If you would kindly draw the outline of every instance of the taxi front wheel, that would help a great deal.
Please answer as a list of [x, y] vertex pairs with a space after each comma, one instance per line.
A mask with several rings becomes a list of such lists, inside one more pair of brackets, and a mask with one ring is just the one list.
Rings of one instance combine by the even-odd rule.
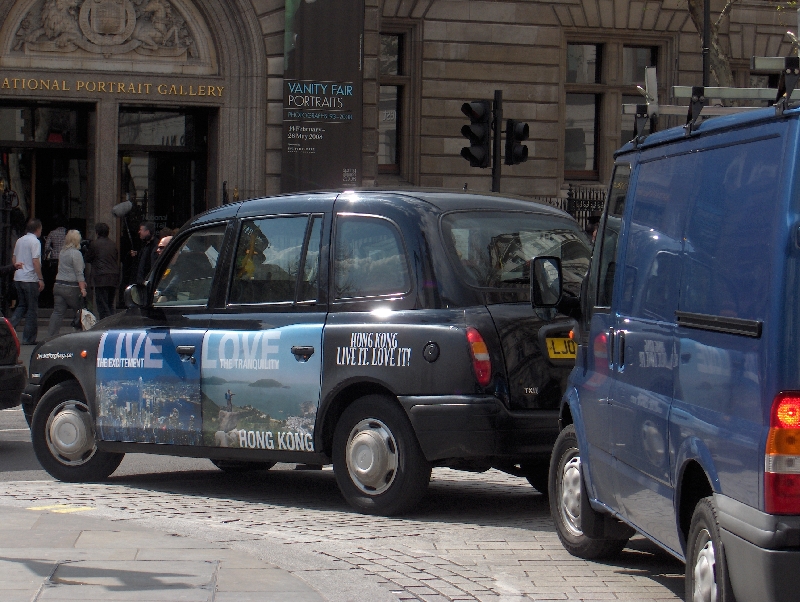
[[431, 467], [425, 458], [409, 421], [401, 407], [395, 402], [381, 395], [368, 395], [353, 402], [342, 414], [335, 429], [333, 443], [333, 464], [338, 485], [345, 499], [355, 508], [364, 513], [384, 515], [397, 515], [408, 511], [416, 505], [424, 495], [431, 475]]
[[36, 406], [31, 423], [31, 434], [34, 451], [42, 467], [51, 475], [59, 480], [69, 482], [90, 482], [103, 480], [116, 470], [125, 454], [100, 451], [96, 445], [91, 415], [81, 387], [75, 381], [68, 381], [56, 385], [45, 394]]

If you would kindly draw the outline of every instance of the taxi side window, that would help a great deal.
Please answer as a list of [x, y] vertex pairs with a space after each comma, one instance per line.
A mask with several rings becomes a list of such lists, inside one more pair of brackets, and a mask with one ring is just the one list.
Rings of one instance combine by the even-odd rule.
[[393, 223], [383, 218], [348, 215], [341, 215], [337, 218], [334, 275], [335, 298], [340, 299], [369, 297], [404, 294], [410, 291], [410, 279], [407, 260], [399, 233]]
[[211, 289], [214, 274], [224, 237], [226, 225], [219, 225], [194, 232], [180, 243], [159, 277], [154, 296], [154, 306], [203, 306], [207, 304]]
[[229, 299], [229, 304], [249, 304], [294, 302], [296, 298], [300, 301], [313, 301], [317, 299], [322, 216], [294, 216], [251, 219], [243, 222], [238, 244]]

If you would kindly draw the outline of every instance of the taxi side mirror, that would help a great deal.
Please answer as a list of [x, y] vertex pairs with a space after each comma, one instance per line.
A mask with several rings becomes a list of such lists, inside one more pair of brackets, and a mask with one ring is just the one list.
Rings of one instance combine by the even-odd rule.
[[131, 284], [125, 289], [124, 296], [125, 304], [127, 308], [143, 308], [146, 304], [146, 294], [147, 290], [145, 284]]
[[534, 308], [555, 308], [561, 300], [562, 294], [562, 277], [561, 260], [557, 257], [543, 256], [534, 258], [530, 264], [531, 303]]

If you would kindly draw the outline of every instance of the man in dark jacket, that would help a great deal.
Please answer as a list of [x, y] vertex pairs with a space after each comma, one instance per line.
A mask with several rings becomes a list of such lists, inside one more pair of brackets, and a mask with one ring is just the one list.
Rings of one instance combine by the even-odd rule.
[[[144, 283], [151, 269], [156, 257], [156, 251], [157, 241], [154, 236], [155, 230], [155, 225], [151, 222], [144, 221], [140, 224], [139, 231], [139, 236], [143, 244], [138, 253], [139, 258], [136, 283]], [[136, 255], [136, 252], [131, 253]]]
[[109, 226], [104, 223], [96, 223], [95, 229], [97, 236], [90, 244], [85, 259], [86, 263], [91, 264], [91, 271], [95, 294], [95, 298], [99, 319], [103, 319], [113, 314], [113, 302], [120, 279], [120, 274], [118, 262], [119, 258], [115, 244], [108, 238], [109, 232]]

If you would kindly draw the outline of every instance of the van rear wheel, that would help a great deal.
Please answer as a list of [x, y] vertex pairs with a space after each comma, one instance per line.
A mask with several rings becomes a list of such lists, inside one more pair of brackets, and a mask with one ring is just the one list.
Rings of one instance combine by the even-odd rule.
[[361, 512], [388, 516], [404, 513], [413, 508], [424, 495], [430, 478], [431, 467], [423, 454], [411, 425], [403, 410], [397, 402], [381, 395], [368, 395], [354, 401], [343, 413], [338, 422], [334, 433], [332, 454], [335, 474], [340, 489], [347, 502]]
[[51, 475], [59, 480], [69, 482], [83, 482], [102, 481], [115, 471], [125, 454], [100, 451], [97, 447], [94, 433], [92, 417], [80, 385], [74, 381], [65, 381], [53, 387], [41, 398], [34, 411], [31, 423], [31, 435], [34, 451], [42, 467]]
[[581, 459], [574, 425], [569, 425], [561, 431], [556, 441], [551, 458], [549, 478], [549, 497], [551, 514], [556, 526], [557, 533], [565, 549], [572, 555], [586, 559], [594, 559], [605, 558], [617, 555], [625, 546], [629, 539], [588, 538], [581, 529], [581, 496], [586, 495], [581, 470]]
[[693, 512], [687, 543], [687, 555], [685, 579], [685, 598], [687, 602], [732, 602], [734, 599], [730, 582], [725, 551], [721, 540], [717, 518], [713, 503], [713, 498], [707, 497], [699, 501]]

